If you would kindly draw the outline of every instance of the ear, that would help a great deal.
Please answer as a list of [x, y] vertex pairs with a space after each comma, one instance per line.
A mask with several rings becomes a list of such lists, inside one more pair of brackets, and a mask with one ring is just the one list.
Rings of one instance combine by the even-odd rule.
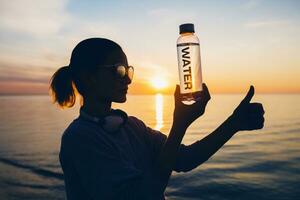
[[93, 76], [82, 76], [82, 77], [81, 81], [85, 84], [83, 85], [86, 85], [90, 87], [93, 87], [91, 86], [95, 85], [96, 81], [96, 78]]

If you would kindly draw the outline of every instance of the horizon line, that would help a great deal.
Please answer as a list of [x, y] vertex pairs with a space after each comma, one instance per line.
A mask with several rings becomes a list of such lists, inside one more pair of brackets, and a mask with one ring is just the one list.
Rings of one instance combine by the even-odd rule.
[[[51, 95], [44, 93], [0, 93], [0, 96], [47, 96], [51, 97]], [[272, 95], [299, 95], [300, 93], [300, 92], [257, 92], [254, 94]], [[139, 94], [135, 93], [131, 94], [127, 94], [127, 95], [134, 96], [151, 96], [159, 94], [166, 96], [172, 96], [175, 94], [167, 93], [155, 92], [157, 93], [141, 93]], [[213, 92], [209, 94], [224, 95], [237, 95], [244, 94], [246, 93], [238, 92], [234, 93], [228, 92], [229, 93], [223, 92]]]

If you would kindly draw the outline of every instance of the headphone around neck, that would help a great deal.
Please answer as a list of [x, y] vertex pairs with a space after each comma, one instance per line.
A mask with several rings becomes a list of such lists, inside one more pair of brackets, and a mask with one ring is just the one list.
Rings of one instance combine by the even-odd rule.
[[115, 133], [123, 126], [124, 126], [127, 121], [128, 117], [127, 113], [119, 109], [111, 109], [110, 113], [108, 115], [101, 117], [96, 117], [89, 114], [82, 110], [84, 109], [80, 108], [80, 116], [87, 120], [94, 122], [100, 125], [106, 132], [111, 133]]

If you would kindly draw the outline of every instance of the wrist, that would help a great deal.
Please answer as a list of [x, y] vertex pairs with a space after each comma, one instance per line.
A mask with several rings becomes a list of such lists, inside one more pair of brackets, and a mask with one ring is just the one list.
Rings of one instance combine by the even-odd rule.
[[227, 127], [235, 134], [236, 133], [239, 131], [238, 124], [233, 115], [232, 115], [228, 117], [225, 122]]
[[188, 126], [188, 125], [182, 123], [175, 120], [174, 119], [171, 129], [176, 130], [181, 132], [185, 132], [187, 130]]

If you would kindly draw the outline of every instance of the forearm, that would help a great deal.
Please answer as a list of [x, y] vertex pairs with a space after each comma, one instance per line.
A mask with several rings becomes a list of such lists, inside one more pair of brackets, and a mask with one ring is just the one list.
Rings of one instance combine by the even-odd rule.
[[207, 160], [221, 148], [237, 131], [237, 130], [232, 122], [231, 117], [227, 118], [219, 127], [210, 134], [204, 138], [188, 146], [182, 146], [178, 155], [176, 166], [174, 170], [178, 171], [189, 171], [198, 166]]
[[168, 183], [171, 174], [175, 164], [179, 147], [182, 141], [182, 140], [187, 128], [178, 124], [178, 123], [173, 122], [173, 124], [168, 137], [158, 157], [156, 164], [156, 170], [160, 180], [162, 184], [161, 183], [161, 188], [162, 192], [164, 191]]
[[[139, 191], [139, 194], [130, 192], [125, 193], [129, 195], [133, 200], [135, 195], [138, 200], [139, 195], [146, 194], [150, 194], [154, 195], [148, 199], [158, 198], [163, 194], [168, 183], [171, 174], [178, 159], [182, 164], [183, 168], [190, 168], [195, 167], [202, 163], [212, 156], [216, 152], [237, 132], [230, 120], [230, 118], [228, 118], [214, 131], [210, 134], [201, 140], [187, 147], [187, 150], [184, 154], [180, 155], [179, 148], [181, 144], [182, 140], [187, 128], [181, 126], [177, 123], [173, 123], [170, 133], [161, 151], [155, 164], [155, 169], [148, 174], [146, 180], [152, 179], [152, 185], [149, 186], [147, 182], [138, 182], [135, 184], [127, 184], [127, 188], [126, 191]], [[148, 191], [151, 187], [152, 191], [148, 193]]]

